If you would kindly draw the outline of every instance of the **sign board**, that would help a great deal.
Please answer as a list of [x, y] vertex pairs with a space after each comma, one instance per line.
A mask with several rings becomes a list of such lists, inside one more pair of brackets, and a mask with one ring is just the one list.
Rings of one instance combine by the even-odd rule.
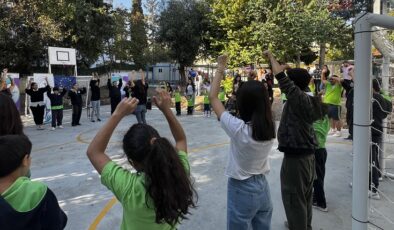
[[38, 84], [39, 89], [40, 88], [42, 88], [46, 87], [47, 84], [45, 78], [49, 79], [48, 80], [49, 85], [53, 88], [55, 84], [54, 83], [54, 79], [53, 74], [43, 73], [34, 73], [33, 76], [33, 81]]
[[76, 64], [76, 50], [74, 49], [68, 48], [52, 47], [48, 47], [49, 65], [71, 65], [75, 66]]

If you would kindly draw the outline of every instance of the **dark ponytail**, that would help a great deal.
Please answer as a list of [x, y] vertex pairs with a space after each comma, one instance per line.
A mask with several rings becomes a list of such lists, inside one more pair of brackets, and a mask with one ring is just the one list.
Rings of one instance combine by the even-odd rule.
[[195, 207], [195, 203], [194, 198], [196, 194], [190, 179], [189, 173], [182, 163], [176, 150], [170, 142], [165, 138], [160, 137], [157, 131], [151, 126], [143, 124], [137, 124], [132, 126], [125, 136], [123, 142], [123, 147], [126, 154], [129, 159], [141, 166], [141, 171], [145, 172], [146, 182], [145, 186], [147, 195], [153, 200], [154, 207], [150, 207], [151, 202], [147, 199], [147, 207], [154, 208], [156, 215], [156, 224], [167, 223], [173, 227], [183, 219], [187, 219], [185, 215], [190, 214], [189, 207]]

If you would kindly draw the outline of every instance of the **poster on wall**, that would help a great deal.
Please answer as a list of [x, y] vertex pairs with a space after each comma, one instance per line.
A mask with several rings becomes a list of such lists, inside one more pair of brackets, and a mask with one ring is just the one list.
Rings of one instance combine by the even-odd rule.
[[118, 79], [122, 79], [123, 83], [121, 90], [122, 98], [125, 94], [124, 90], [123, 90], [129, 80], [129, 73], [127, 72], [121, 72], [119, 73], [112, 73], [111, 76], [111, 82], [118, 81], [120, 80]]
[[[20, 92], [19, 88], [20, 86], [20, 82], [19, 73], [7, 73], [7, 78], [6, 80], [7, 88], [11, 90], [10, 91], [12, 96], [12, 98], [18, 109], [19, 111], [20, 109]], [[13, 86], [10, 78], [11, 78], [14, 84]]]
[[[53, 88], [55, 84], [53, 74], [44, 74], [40, 73], [38, 74], [34, 73], [33, 77], [33, 81], [37, 84], [39, 88], [43, 88], [46, 87], [47, 83], [45, 79], [47, 78], [48, 80], [48, 82], [51, 88]], [[50, 123], [52, 115], [51, 114], [51, 104], [47, 94], [44, 94], [44, 102], [46, 106], [44, 117], [44, 123]]]
[[55, 75], [54, 78], [54, 84], [55, 86], [64, 88], [68, 90], [70, 90], [72, 87], [77, 81], [75, 76], [56, 75]]

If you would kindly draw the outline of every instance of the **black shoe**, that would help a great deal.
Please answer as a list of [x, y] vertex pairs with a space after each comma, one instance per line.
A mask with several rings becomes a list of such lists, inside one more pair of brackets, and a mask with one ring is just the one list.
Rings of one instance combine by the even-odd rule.
[[73, 127], [78, 125], [76, 125], [76, 124], [72, 124]]
[[353, 140], [352, 134], [351, 136], [350, 134], [347, 138], [343, 138], [346, 140]]
[[97, 119], [98, 122], [101, 122], [101, 119]]
[[95, 122], [95, 120], [91, 120], [91, 122]]
[[79, 123], [76, 125], [80, 126], [82, 124]]

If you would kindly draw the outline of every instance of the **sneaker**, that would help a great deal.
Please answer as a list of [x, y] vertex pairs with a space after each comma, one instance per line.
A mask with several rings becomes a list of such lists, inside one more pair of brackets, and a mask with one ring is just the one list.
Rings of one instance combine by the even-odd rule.
[[353, 140], [353, 139], [352, 135], [347, 136], [349, 137], [344, 138], [344, 140]]
[[380, 200], [380, 196], [378, 192], [376, 191], [377, 192], [369, 191], [368, 193], [368, 197], [372, 199], [379, 200]]
[[312, 207], [320, 211], [324, 212], [328, 212], [328, 208], [325, 206], [320, 206], [316, 204], [312, 204]]
[[81, 126], [81, 124], [79, 123], [76, 125]]
[[352, 188], [353, 185], [351, 181], [349, 184], [349, 186]]
[[91, 120], [91, 122], [95, 122], [95, 120]]
[[55, 131], [56, 129], [57, 128], [53, 127], [52, 126], [51, 131]]
[[97, 119], [98, 122], [101, 122], [101, 119]]
[[330, 132], [329, 130], [328, 135], [332, 135], [335, 134], [335, 130], [334, 129], [330, 129]]
[[61, 125], [57, 127], [60, 129], [62, 129], [65, 128]]
[[333, 136], [334, 137], [341, 137], [342, 135], [341, 131], [338, 131], [334, 133]]
[[383, 181], [383, 177], [379, 177], [379, 181]]
[[40, 125], [39, 125], [37, 129], [40, 130], [45, 130], [44, 126]]

